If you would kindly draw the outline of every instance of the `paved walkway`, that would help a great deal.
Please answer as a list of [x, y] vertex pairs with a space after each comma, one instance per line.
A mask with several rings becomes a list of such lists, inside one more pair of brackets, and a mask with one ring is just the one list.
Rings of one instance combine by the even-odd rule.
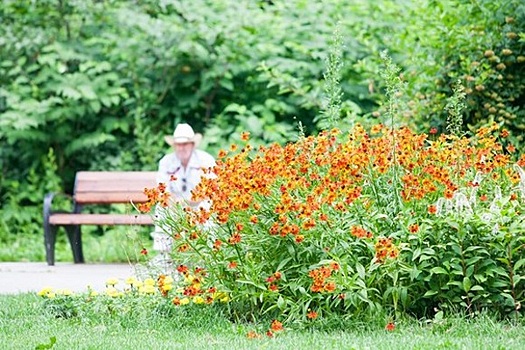
[[35, 262], [20, 263], [16, 262], [0, 262], [0, 294], [12, 294], [28, 292], [37, 292], [45, 287], [51, 287], [54, 289], [69, 289], [74, 292], [86, 292], [89, 285], [94, 289], [99, 291], [105, 289], [105, 283], [108, 278], [116, 278], [122, 281], [127, 278], [135, 275], [135, 268], [128, 264], [86, 264], [58, 263], [54, 266], [49, 266], [45, 263]]

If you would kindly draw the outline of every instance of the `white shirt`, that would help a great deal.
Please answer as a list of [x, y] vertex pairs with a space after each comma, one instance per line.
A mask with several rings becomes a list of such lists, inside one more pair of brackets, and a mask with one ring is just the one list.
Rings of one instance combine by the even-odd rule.
[[[157, 177], [157, 182], [166, 184], [167, 191], [171, 193], [176, 198], [182, 198], [186, 200], [191, 200], [191, 192], [199, 183], [203, 175], [210, 176], [209, 174], [204, 174], [203, 169], [207, 169], [215, 166], [215, 159], [208, 153], [202, 150], [194, 149], [188, 163], [186, 169], [182, 166], [181, 162], [174, 152], [166, 155], [159, 161], [159, 165]], [[170, 179], [175, 178], [175, 180]]]

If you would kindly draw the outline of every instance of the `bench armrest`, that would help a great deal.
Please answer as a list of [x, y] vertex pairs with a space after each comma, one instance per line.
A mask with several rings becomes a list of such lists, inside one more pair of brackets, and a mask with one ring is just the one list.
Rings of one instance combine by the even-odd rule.
[[[51, 193], [47, 193], [44, 197], [43, 208], [43, 212], [44, 218], [46, 222], [49, 217], [54, 211], [52, 207], [53, 205], [53, 201], [55, 197], [60, 197], [65, 198], [72, 202], [73, 208], [75, 207], [75, 206], [73, 202], [72, 196], [69, 195], [64, 193], [60, 193], [50, 192]], [[62, 213], [65, 210], [61, 210]]]

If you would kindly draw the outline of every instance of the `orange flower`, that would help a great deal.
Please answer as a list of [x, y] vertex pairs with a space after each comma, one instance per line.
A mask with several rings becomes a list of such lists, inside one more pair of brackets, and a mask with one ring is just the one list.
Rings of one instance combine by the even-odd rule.
[[409, 232], [414, 234], [418, 232], [419, 230], [419, 225], [417, 224], [413, 224], [409, 226]]
[[363, 238], [367, 237], [367, 231], [363, 228], [359, 226], [352, 226], [350, 229], [350, 233], [354, 236], [358, 238]]
[[185, 252], [189, 250], [190, 246], [187, 244], [183, 244], [179, 246], [178, 249], [179, 252]]
[[182, 264], [177, 267], [177, 271], [182, 274], [186, 274], [188, 271], [188, 267], [184, 265], [183, 266]]
[[390, 331], [396, 330], [395, 329], [395, 324], [393, 322], [389, 322], [385, 327], [385, 330]]
[[325, 291], [330, 292], [331, 292], [335, 291], [336, 287], [336, 284], [333, 282], [328, 282], [324, 287]]
[[228, 268], [231, 269], [235, 269], [238, 265], [236, 261], [232, 261], [228, 264]]
[[312, 319], [314, 319], [318, 317], [318, 313], [314, 311], [311, 311], [307, 314], [307, 318]]
[[283, 326], [281, 322], [277, 320], [273, 320], [270, 327], [273, 332], [276, 332], [284, 330]]
[[247, 334], [247, 338], [252, 339], [257, 339], [261, 337], [259, 334], [254, 331], [249, 331]]
[[428, 208], [428, 213], [431, 214], [435, 214], [437, 213], [437, 209], [436, 205], [430, 205]]
[[244, 141], [248, 141], [250, 136], [250, 133], [245, 131], [246, 132], [242, 132], [241, 135], [241, 140]]
[[237, 244], [241, 242], [241, 235], [239, 233], [235, 233], [228, 239], [228, 243], [232, 244], [233, 245]]
[[216, 239], [213, 245], [213, 249], [216, 250], [220, 250], [221, 244], [222, 246], [222, 241], [218, 239]]
[[217, 157], [219, 159], [225, 158], [227, 156], [228, 152], [222, 149], [220, 150], [219, 151]]

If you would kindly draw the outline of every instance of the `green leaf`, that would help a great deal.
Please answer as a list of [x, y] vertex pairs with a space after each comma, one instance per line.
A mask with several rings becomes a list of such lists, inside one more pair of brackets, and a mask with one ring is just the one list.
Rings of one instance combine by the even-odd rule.
[[484, 291], [484, 288], [482, 286], [478, 285], [473, 285], [475, 286], [472, 286], [470, 290], [473, 291]]
[[438, 294], [438, 291], [432, 290], [430, 290], [426, 292], [423, 296], [424, 297], [428, 297], [433, 296]]
[[520, 281], [525, 279], [525, 277], [523, 276], [518, 275], [514, 275], [513, 280], [513, 287], [517, 287], [517, 286]]
[[95, 113], [99, 113], [101, 109], [101, 105], [99, 101], [97, 100], [88, 101], [91, 108]]
[[435, 267], [430, 270], [430, 272], [433, 274], [446, 274], [448, 273], [444, 268], [440, 267]]
[[222, 79], [219, 81], [219, 85], [225, 89], [229, 91], [234, 91], [234, 85], [232, 81], [230, 80]]
[[77, 90], [81, 93], [82, 97], [88, 100], [93, 100], [97, 98], [97, 94], [96, 94], [91, 86], [87, 85], [79, 85], [78, 87], [77, 85]]
[[237, 279], [236, 282], [238, 283], [251, 285], [259, 289], [266, 291], [268, 289], [263, 285], [254, 283], [253, 281], [245, 280], [241, 280]]
[[465, 292], [466, 292], [470, 291], [471, 287], [471, 282], [469, 277], [464, 277], [463, 282], [463, 288]]
[[286, 306], [286, 302], [284, 298], [280, 295], [277, 301], [277, 305], [280, 310], [284, 310]]
[[356, 266], [357, 273], [361, 280], [365, 280], [366, 276], [365, 268], [359, 263], [357, 263]]
[[513, 271], [515, 272], [513, 273], [517, 273], [520, 268], [525, 264], [525, 258], [518, 260], [514, 265]]
[[64, 86], [60, 88], [59, 87], [58, 92], [59, 94], [66, 98], [77, 100], [81, 99], [82, 95], [79, 91], [72, 87], [68, 86]]

